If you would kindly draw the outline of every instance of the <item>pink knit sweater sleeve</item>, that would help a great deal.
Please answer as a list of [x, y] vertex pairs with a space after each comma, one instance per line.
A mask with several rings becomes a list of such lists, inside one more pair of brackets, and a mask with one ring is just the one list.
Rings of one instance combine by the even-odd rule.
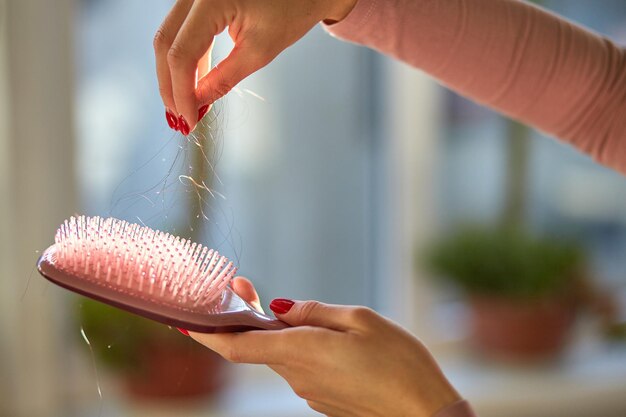
[[540, 8], [518, 0], [358, 0], [356, 6], [343, 21], [327, 27], [330, 33], [342, 39], [365, 45], [401, 60], [430, 74], [443, 84], [465, 96], [564, 140], [606, 165], [626, 173], [626, 51], [609, 40]]

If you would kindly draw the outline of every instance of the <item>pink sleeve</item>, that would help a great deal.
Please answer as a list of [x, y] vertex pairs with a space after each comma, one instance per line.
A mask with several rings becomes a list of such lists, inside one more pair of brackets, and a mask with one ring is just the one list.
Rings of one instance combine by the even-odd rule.
[[399, 59], [428, 73], [453, 90], [568, 142], [603, 163], [626, 174], [626, 51], [605, 38], [530, 4], [516, 0], [358, 0], [354, 9], [343, 21], [327, 27], [331, 34], [343, 39], [368, 46]]
[[466, 400], [462, 400], [457, 402], [438, 411], [433, 417], [476, 417], [476, 415], [471, 408], [469, 404]]

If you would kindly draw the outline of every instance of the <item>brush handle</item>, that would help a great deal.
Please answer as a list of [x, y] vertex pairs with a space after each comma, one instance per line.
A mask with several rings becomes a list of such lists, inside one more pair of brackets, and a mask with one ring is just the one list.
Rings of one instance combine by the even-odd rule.
[[224, 291], [221, 306], [233, 318], [236, 314], [237, 324], [229, 327], [228, 331], [266, 330], [280, 330], [290, 327], [288, 324], [258, 311], [234, 292], [229, 285]]
[[272, 317], [256, 311], [253, 311], [253, 316], [250, 317], [250, 325], [257, 328], [257, 330], [279, 330], [291, 327], [286, 323], [282, 321], [276, 319]]

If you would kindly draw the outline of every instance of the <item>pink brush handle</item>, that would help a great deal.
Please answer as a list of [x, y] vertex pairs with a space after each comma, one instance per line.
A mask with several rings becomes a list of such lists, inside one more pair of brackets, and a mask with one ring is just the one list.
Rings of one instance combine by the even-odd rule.
[[290, 327], [289, 325], [284, 322], [262, 313], [258, 311], [234, 292], [231, 287], [227, 287], [223, 298], [222, 305], [228, 315], [237, 315], [240, 323], [229, 327], [229, 331], [268, 330], [279, 330]]

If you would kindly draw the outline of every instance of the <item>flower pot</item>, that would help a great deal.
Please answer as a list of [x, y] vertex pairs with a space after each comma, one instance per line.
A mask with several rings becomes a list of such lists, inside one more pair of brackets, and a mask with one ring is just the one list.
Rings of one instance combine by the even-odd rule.
[[516, 361], [530, 361], [550, 359], [558, 355], [563, 349], [567, 342], [575, 317], [575, 310], [574, 303], [565, 297], [555, 297], [536, 300], [511, 299], [485, 296], [473, 296], [469, 298], [470, 316], [470, 335], [472, 344], [482, 353], [492, 358]]
[[161, 399], [182, 400], [200, 400], [209, 399], [217, 395], [226, 383], [226, 369], [227, 363], [218, 355], [206, 348], [191, 340], [187, 343], [174, 343], [164, 340], [143, 345], [137, 369], [124, 375], [124, 387], [126, 392], [131, 399], [144, 401]]

